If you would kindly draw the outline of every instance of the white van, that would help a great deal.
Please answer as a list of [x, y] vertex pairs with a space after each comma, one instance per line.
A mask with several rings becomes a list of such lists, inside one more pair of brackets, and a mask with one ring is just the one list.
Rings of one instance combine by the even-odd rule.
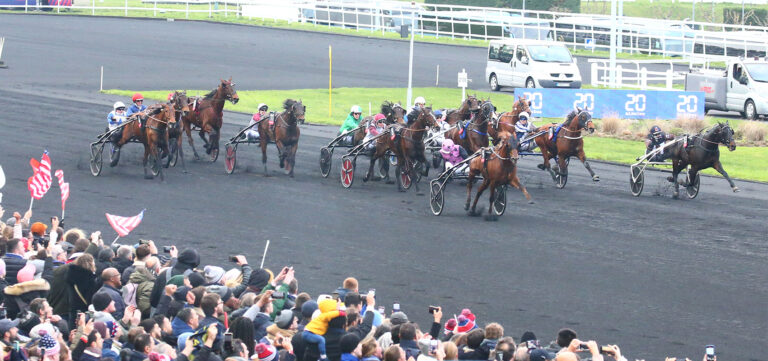
[[582, 81], [575, 59], [571, 55], [567, 47], [558, 42], [523, 39], [509, 39], [505, 40], [492, 40], [489, 45], [487, 62], [485, 74], [491, 89], [495, 91], [505, 86], [518, 88], [525, 87], [530, 88], [541, 87], [564, 88], [580, 88]]

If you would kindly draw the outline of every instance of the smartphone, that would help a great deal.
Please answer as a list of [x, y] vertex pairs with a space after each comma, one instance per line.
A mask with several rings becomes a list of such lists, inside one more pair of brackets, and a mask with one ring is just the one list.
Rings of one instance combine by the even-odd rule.
[[230, 256], [229, 259], [230, 262], [237, 263], [237, 257], [233, 255], [234, 256]]
[[430, 305], [428, 311], [430, 314], [434, 314], [434, 312], [436, 312], [439, 308], [438, 306], [434, 306]]
[[373, 289], [369, 289], [368, 292], [369, 295], [375, 296], [375, 291], [377, 290]]
[[587, 344], [585, 343], [581, 343], [579, 346], [578, 350], [583, 351], [588, 351], [589, 349]]
[[140, 239], [139, 242], [140, 245], [149, 244], [149, 241], [147, 240]]
[[378, 308], [378, 312], [383, 316], [385, 315], [385, 307], [383, 306], [379, 306]]
[[713, 361], [715, 357], [715, 346], [713, 345], [708, 345], [705, 347], [706, 353], [706, 357], [707, 361]]
[[[335, 290], [332, 294], [332, 299], [333, 299], [337, 301], [339, 300], [339, 293], [336, 291]], [[273, 297], [274, 299], [274, 296]]]
[[438, 345], [438, 340], [430, 340], [430, 346], [429, 353], [432, 355], [434, 355], [437, 349]]
[[614, 354], [613, 349], [607, 346], [600, 346], [599, 349], [601, 354], [613, 355]]
[[[539, 345], [537, 340], [528, 340], [530, 341], [526, 341], [526, 346], [530, 353], [530, 350], [537, 349]], [[583, 344], [579, 346], [579, 349], [581, 349], [582, 345], [587, 346]]]
[[164, 253], [170, 253], [171, 251], [172, 246], [164, 246], [163, 249]]
[[[284, 299], [285, 297], [285, 293], [283, 292], [277, 291], [279, 292], [273, 292], [271, 296], [272, 299]], [[338, 298], [338, 294], [337, 293], [336, 298]]]
[[399, 312], [400, 310], [400, 305], [398, 301], [395, 301], [393, 304], [392, 308], [393, 312]]

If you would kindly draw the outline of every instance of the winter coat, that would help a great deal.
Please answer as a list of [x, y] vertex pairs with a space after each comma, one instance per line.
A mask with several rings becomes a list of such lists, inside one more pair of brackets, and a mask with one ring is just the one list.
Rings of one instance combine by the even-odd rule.
[[328, 321], [341, 315], [341, 311], [337, 309], [337, 302], [331, 299], [327, 299], [320, 302], [318, 305], [321, 314], [313, 319], [306, 325], [305, 330], [321, 336], [325, 334], [328, 328]]
[[99, 350], [90, 349], [86, 349], [82, 354], [77, 360], [78, 361], [99, 361], [101, 358], [101, 351]]
[[[130, 297], [142, 314], [142, 319], [146, 319], [150, 316], [151, 308], [150, 299], [152, 290], [155, 283], [155, 278], [146, 267], [140, 266], [130, 275], [128, 283], [123, 287], [123, 297]], [[130, 304], [130, 301], [126, 301], [126, 304]]]
[[174, 317], [171, 323], [172, 328], [173, 332], [173, 336], [177, 338], [183, 333], [190, 332], [194, 333], [195, 330], [190, 326], [178, 317]]
[[7, 311], [7, 319], [16, 319], [20, 312], [28, 310], [29, 303], [36, 298], [42, 297], [46, 297], [50, 288], [48, 282], [43, 279], [37, 279], [35, 280], [19, 283], [6, 287], [4, 291], [5, 295], [5, 304]]
[[164, 293], [165, 286], [170, 278], [176, 275], [183, 275], [191, 272], [194, 268], [198, 266], [200, 262], [199, 254], [194, 250], [183, 250], [178, 259], [172, 259], [173, 266], [169, 271], [165, 271], [158, 275], [150, 296], [150, 302], [152, 307], [156, 307], [161, 297]]
[[79, 311], [83, 312], [87, 311], [90, 302], [97, 289], [96, 284], [96, 277], [94, 273], [89, 270], [74, 264], [69, 264], [66, 279], [68, 286], [68, 297], [70, 306], [68, 311], [71, 315], [70, 319], [74, 319], [75, 313]]
[[17, 283], [17, 275], [19, 270], [26, 266], [27, 260], [22, 257], [22, 256], [10, 253], [2, 258], [6, 265], [6, 272], [5, 279], [9, 285], [13, 285]]
[[118, 290], [111, 286], [105, 284], [96, 292], [104, 292], [108, 294], [115, 304], [115, 312], [112, 312], [112, 315], [117, 319], [122, 319], [126, 306], [126, 305], [121, 294]]
[[338, 328], [328, 328], [327, 332], [325, 333], [324, 337], [326, 341], [326, 352], [327, 356], [330, 361], [340, 361], [342, 352], [341, 351], [340, 341], [343, 335], [347, 334], [344, 329]]
[[51, 288], [47, 298], [48, 302], [53, 309], [53, 314], [63, 315], [67, 314], [69, 310], [68, 285], [66, 281], [66, 277], [68, 273], [69, 265], [65, 264], [53, 270], [53, 280], [51, 283]]

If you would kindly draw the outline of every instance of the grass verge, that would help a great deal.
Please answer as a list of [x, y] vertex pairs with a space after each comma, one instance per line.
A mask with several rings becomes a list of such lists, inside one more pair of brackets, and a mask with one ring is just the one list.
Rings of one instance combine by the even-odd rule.
[[[238, 91], [240, 101], [235, 106], [227, 102], [224, 109], [248, 113], [254, 113], [259, 103], [267, 103], [272, 110], [278, 109], [286, 98], [301, 99], [307, 107], [307, 122], [331, 125], [340, 125], [348, 113], [351, 106], [357, 104], [368, 114], [368, 105], [370, 101], [371, 112], [376, 114], [382, 100], [404, 101], [406, 93], [405, 88], [335, 88], [332, 92], [331, 116], [329, 116], [328, 95], [327, 89], [268, 90], [262, 91]], [[740, 147], [734, 152], [728, 152], [723, 148], [721, 159], [729, 175], [737, 178], [768, 182], [768, 170], [764, 167], [755, 167], [755, 164], [768, 164], [768, 147]], [[584, 138], [588, 158], [627, 164], [634, 163], [636, 157], [644, 152], [645, 148], [643, 141], [618, 139], [607, 137], [588, 136]], [[442, 88], [413, 88], [413, 96], [422, 96], [435, 108], [454, 108], [460, 104], [461, 94], [460, 89]], [[481, 98], [490, 97], [500, 112], [510, 110], [514, 99], [511, 93], [503, 93], [475, 92], [469, 92]], [[161, 91], [141, 91], [145, 98], [162, 101], [167, 97], [169, 90]], [[105, 93], [112, 94], [127, 98], [134, 94], [136, 90], [106, 90]], [[537, 120], [537, 124], [563, 121], [554, 117]], [[201, 90], [188, 90], [188, 95], [201, 95], [209, 92]], [[722, 119], [714, 118], [705, 118], [707, 123], [712, 124]], [[731, 120], [732, 126], [737, 127], [740, 121]], [[707, 170], [704, 174], [718, 174], [712, 170]], [[599, 129], [601, 120], [596, 120]]]

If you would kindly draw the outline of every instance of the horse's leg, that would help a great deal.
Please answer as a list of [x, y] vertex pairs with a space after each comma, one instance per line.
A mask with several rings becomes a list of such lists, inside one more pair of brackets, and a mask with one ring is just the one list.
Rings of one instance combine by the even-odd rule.
[[148, 157], [150, 153], [150, 149], [149, 142], [148, 144], [149, 139], [147, 139], [147, 143], [144, 144], [144, 155], [143, 160], [144, 178], [147, 179], [151, 179], [153, 178], [151, 174], [152, 173], [148, 173], [147, 165], [148, 161]]
[[260, 141], [259, 139], [261, 149], [262, 151], [262, 160], [264, 171], [264, 176], [268, 176], [267, 165], [267, 146], [269, 141], [269, 137], [265, 134], [260, 132]]
[[292, 178], [294, 177], [294, 173], [295, 155], [297, 151], [298, 145], [298, 140], [297, 142], [293, 144], [293, 145], [289, 151], [289, 155], [288, 157], [289, 161], [288, 164], [290, 168], [289, 176]]
[[287, 175], [287, 168], [285, 168], [285, 161], [286, 155], [285, 146], [282, 142], [281, 140], [276, 140], [275, 144], [278, 150], [279, 160], [279, 164], [280, 168], [284, 168]]
[[498, 182], [492, 181], [494, 182], [490, 182], [490, 188], [489, 205], [488, 214], [489, 218], [492, 214], [492, 210], [494, 201], [494, 198], [496, 194], [496, 183]]
[[583, 164], [584, 166], [588, 171], [593, 181], [600, 181], [599, 176], [595, 174], [595, 172], [591, 169], [590, 165], [586, 159], [585, 154], [583, 149], [583, 145], [579, 148], [578, 155], [577, 155], [579, 159]]
[[183, 134], [180, 130], [180, 132], [177, 139], [177, 147], [178, 157], [180, 158], [182, 165], [182, 171], [183, 173], [187, 173], [183, 153], [183, 149], [182, 144], [183, 146], [182, 137], [183, 139]]
[[471, 198], [472, 187], [475, 180], [475, 172], [471, 169], [471, 165], [470, 166], [470, 170], [468, 171], [467, 188], [467, 196], [465, 204], [465, 210], [468, 211], [470, 206]]
[[529, 204], [533, 204], [534, 202], [524, 186], [520, 183], [519, 179], [516, 174], [516, 172], [514, 172], [510, 178], [509, 184], [514, 187], [520, 190], [524, 195]]
[[192, 139], [191, 132], [191, 126], [192, 128], [191, 122], [186, 122], [185, 125], [185, 131], [187, 136], [188, 142], [193, 151], [193, 153], [195, 160], [200, 160], [200, 158], [194, 146], [193, 137]]
[[490, 181], [489, 177], [484, 177], [483, 183], [478, 187], [471, 209], [470, 214], [471, 215], [475, 216], [479, 215], [476, 211], [476, 206], [480, 197], [484, 191], [489, 185]]
[[673, 198], [676, 199], [679, 197], [679, 182], [677, 181], [678, 177], [679, 174], [684, 167], [684, 165], [681, 165], [681, 161], [676, 160], [674, 161], [673, 162], [673, 169], [672, 173], [671, 180], [673, 183]]
[[373, 177], [372, 175], [374, 171], [375, 163], [381, 157], [384, 152], [380, 150], [380, 146], [379, 148], [378, 143], [377, 141], [376, 147], [371, 157], [368, 171], [363, 179], [363, 183], [368, 181]]
[[[724, 169], [719, 159], [714, 160], [713, 168], [716, 170], [723, 176], [724, 176], [729, 183], [734, 193], [735, 192], [739, 192], [740, 190], [735, 184]], [[690, 178], [692, 182], [694, 178]]]

